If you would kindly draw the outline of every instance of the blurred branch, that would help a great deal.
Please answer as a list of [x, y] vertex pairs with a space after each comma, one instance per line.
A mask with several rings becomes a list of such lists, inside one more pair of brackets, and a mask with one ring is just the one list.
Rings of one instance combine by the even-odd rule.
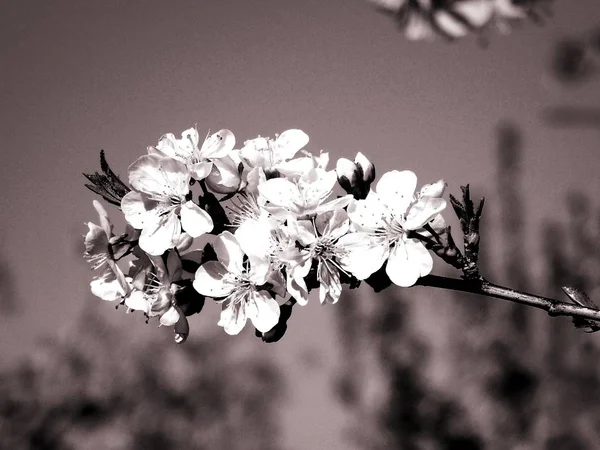
[[543, 112], [543, 120], [551, 126], [568, 126], [591, 127], [600, 128], [600, 108], [595, 107], [558, 106], [546, 108]]

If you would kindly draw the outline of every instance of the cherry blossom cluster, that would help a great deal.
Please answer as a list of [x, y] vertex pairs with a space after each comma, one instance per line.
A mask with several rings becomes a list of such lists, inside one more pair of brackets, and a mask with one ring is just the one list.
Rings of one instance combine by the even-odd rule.
[[503, 33], [509, 33], [512, 24], [528, 19], [540, 22], [543, 16], [550, 14], [550, 0], [368, 0], [382, 10], [394, 16], [397, 23], [402, 28], [407, 39], [412, 40], [429, 40], [438, 35], [448, 39], [461, 38], [475, 32], [483, 32], [492, 27], [496, 28]]
[[117, 236], [102, 204], [94, 200], [94, 206], [99, 215], [99, 225], [89, 222], [84, 256], [97, 274], [91, 283], [91, 292], [102, 299], [125, 305], [128, 311], [142, 311], [147, 318], [157, 317], [161, 325], [174, 327], [177, 342], [184, 342], [190, 330], [186, 317], [201, 310], [207, 296], [222, 304], [219, 324], [230, 335], [238, 334], [249, 320], [259, 333], [267, 333], [281, 323], [285, 304], [307, 305], [310, 290], [315, 289], [322, 304], [338, 302], [344, 283], [353, 287], [377, 273], [385, 273], [395, 285], [409, 287], [432, 271], [433, 259], [424, 242], [447, 228], [441, 214], [446, 205], [443, 195], [446, 186], [443, 180], [417, 188], [417, 176], [409, 170], [393, 170], [382, 175], [374, 186], [376, 168], [359, 152], [354, 160], [338, 159], [335, 169], [328, 170], [329, 156], [324, 151], [315, 156], [304, 149], [310, 139], [302, 130], [290, 129], [273, 138], [259, 137], [245, 141], [238, 150], [232, 131], [223, 129], [202, 140], [196, 128], [189, 128], [178, 138], [172, 134], [165, 134], [128, 168], [128, 187], [114, 176], [85, 175], [96, 185], [90, 187], [112, 203], [119, 205], [127, 225], [125, 232]]

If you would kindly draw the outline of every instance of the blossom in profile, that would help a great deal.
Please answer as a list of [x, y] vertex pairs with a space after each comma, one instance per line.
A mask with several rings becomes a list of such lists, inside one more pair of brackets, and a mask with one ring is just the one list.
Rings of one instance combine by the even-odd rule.
[[92, 269], [98, 271], [99, 275], [95, 276], [91, 284], [91, 290], [93, 294], [107, 301], [113, 301], [122, 298], [128, 294], [129, 290], [128, 284], [123, 273], [117, 264], [112, 247], [112, 243], [116, 241], [113, 232], [113, 227], [110, 222], [106, 211], [99, 201], [94, 200], [93, 205], [99, 216], [100, 227], [90, 221], [88, 224], [88, 231], [85, 237], [85, 250], [84, 257], [91, 265]]
[[[269, 175], [274, 172], [289, 174], [293, 173], [300, 174], [305, 161], [301, 158], [294, 158], [299, 151], [309, 143], [309, 137], [302, 130], [296, 129], [289, 129], [280, 134], [274, 139], [267, 137], [259, 137], [245, 141], [244, 145], [240, 151], [240, 157], [249, 168], [251, 170], [260, 168]], [[290, 162], [293, 158], [294, 162]]]
[[194, 179], [199, 180], [205, 179], [211, 172], [213, 162], [228, 155], [235, 146], [235, 138], [233, 134], [230, 130], [224, 129], [206, 137], [201, 147], [199, 149], [199, 134], [196, 128], [191, 128], [182, 132], [182, 136], [179, 140], [171, 133], [167, 133], [160, 138], [157, 145], [148, 147], [148, 153], [172, 158], [183, 162], [187, 167]]
[[373, 259], [377, 261], [374, 271], [378, 270], [387, 259], [386, 272], [391, 281], [396, 285], [406, 287], [414, 285], [418, 278], [429, 274], [433, 266], [432, 257], [422, 242], [411, 236], [409, 232], [419, 230], [438, 215], [446, 206], [445, 200], [439, 197], [442, 182], [427, 186], [422, 193], [415, 195], [417, 177], [412, 171], [389, 171], [381, 177], [376, 187], [376, 192], [370, 192], [366, 199], [355, 201], [348, 207], [348, 216], [357, 229], [371, 235], [375, 244], [370, 250], [373, 254]]
[[200, 294], [211, 297], [222, 303], [222, 311], [218, 325], [223, 327], [226, 332], [231, 335], [236, 335], [242, 330], [249, 319], [257, 330], [264, 333], [270, 330], [277, 324], [280, 314], [279, 305], [265, 286], [271, 274], [267, 264], [253, 266], [245, 255], [238, 241], [230, 232], [226, 231], [220, 234], [214, 245], [217, 261], [207, 261], [197, 269], [193, 283], [194, 287]]
[[140, 247], [150, 255], [159, 255], [179, 244], [183, 230], [192, 237], [197, 237], [209, 232], [213, 229], [213, 222], [209, 214], [192, 201], [189, 187], [190, 175], [184, 163], [172, 158], [152, 154], [140, 157], [129, 168], [129, 181], [134, 190], [126, 194], [121, 201], [121, 208], [128, 223], [135, 228], [142, 230], [139, 240]]

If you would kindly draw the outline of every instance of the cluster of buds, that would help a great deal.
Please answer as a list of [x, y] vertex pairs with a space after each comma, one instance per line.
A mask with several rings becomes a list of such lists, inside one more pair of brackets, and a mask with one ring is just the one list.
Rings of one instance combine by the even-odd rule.
[[85, 256], [97, 274], [91, 284], [92, 292], [102, 299], [124, 305], [128, 311], [141, 311], [148, 320], [156, 317], [161, 325], [174, 327], [176, 342], [184, 342], [189, 332], [187, 316], [200, 312], [207, 297], [221, 304], [222, 309], [218, 323], [229, 334], [238, 334], [249, 319], [264, 341], [278, 340], [284, 334], [293, 304], [306, 305], [314, 288], [322, 305], [338, 303], [344, 285], [355, 288], [363, 279], [374, 287], [383, 274], [388, 282], [407, 288], [431, 272], [433, 265], [431, 252], [440, 253], [434, 242], [448, 229], [441, 214], [447, 204], [443, 197], [446, 184], [443, 180], [417, 188], [417, 176], [409, 170], [394, 170], [383, 174], [371, 190], [375, 177], [375, 166], [360, 152], [354, 160], [338, 159], [335, 170], [328, 170], [329, 156], [325, 151], [315, 155], [303, 149], [310, 139], [303, 131], [295, 129], [285, 131], [273, 139], [263, 137], [247, 140], [238, 150], [233, 132], [223, 129], [201, 140], [197, 129], [189, 128], [178, 139], [172, 134], [164, 135], [129, 167], [127, 186], [112, 172], [101, 153], [102, 174], [85, 175], [93, 183], [87, 186], [109, 202], [119, 206], [127, 223], [124, 234], [115, 235], [106, 210], [95, 200], [100, 226], [90, 223], [85, 240]]
[[543, 16], [549, 14], [549, 0], [382, 0], [369, 0], [383, 11], [392, 15], [409, 40], [430, 40], [439, 35], [450, 40], [460, 38], [475, 32], [481, 33], [491, 27], [495, 27], [504, 33], [510, 32], [511, 24], [529, 19], [540, 22]]

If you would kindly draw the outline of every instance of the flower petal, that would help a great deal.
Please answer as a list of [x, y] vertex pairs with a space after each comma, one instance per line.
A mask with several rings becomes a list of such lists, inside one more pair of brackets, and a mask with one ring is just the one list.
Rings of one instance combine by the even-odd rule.
[[149, 313], [149, 305], [144, 296], [143, 291], [135, 289], [125, 300], [125, 305], [129, 308], [133, 310], [137, 310], [142, 311], [147, 314]]
[[252, 293], [245, 306], [245, 311], [247, 316], [257, 330], [264, 333], [272, 329], [278, 322], [280, 315], [280, 310], [279, 305], [266, 291], [258, 291]]
[[207, 137], [201, 147], [200, 154], [203, 158], [212, 159], [217, 159], [225, 156], [235, 147], [235, 136], [229, 129], [222, 129], [221, 130]]
[[285, 131], [280, 135], [279, 135], [275, 141], [276, 151], [276, 160], [281, 161], [285, 161], [293, 158], [299, 150], [308, 144], [309, 140], [308, 135], [301, 130], [297, 129], [290, 129]]
[[179, 218], [172, 212], [161, 217], [158, 223], [147, 226], [143, 229], [139, 239], [139, 247], [150, 255], [158, 256], [163, 254], [166, 250], [173, 247], [179, 240], [179, 236], [181, 233], [181, 224]]
[[351, 203], [353, 199], [352, 195], [349, 194], [318, 205], [315, 211], [316, 214], [319, 215], [329, 211], [332, 211], [345, 208], [347, 206]]
[[108, 218], [108, 214], [102, 204], [96, 200], [93, 200], [93, 205], [97, 212], [99, 216], [100, 221], [100, 225], [104, 230], [107, 236], [111, 237], [113, 233], [112, 232], [113, 228]]
[[331, 265], [325, 261], [321, 261], [318, 266], [317, 278], [320, 283], [320, 302], [323, 303], [335, 304], [339, 300], [342, 290], [339, 273], [338, 269]]
[[361, 229], [367, 231], [372, 231], [380, 228], [384, 228], [386, 223], [391, 219], [390, 212], [380, 200], [377, 194], [371, 191], [365, 200], [351, 201], [347, 210], [350, 220]]
[[176, 308], [175, 309], [172, 305], [166, 312], [161, 315], [159, 321], [161, 325], [166, 326], [171, 326], [175, 325], [178, 321], [180, 317], [179, 313]]
[[297, 302], [299, 305], [304, 306], [308, 303], [308, 290], [305, 282], [303, 277], [297, 276], [293, 276], [288, 273], [287, 278], [286, 286], [287, 284], [287, 290], [290, 294]]
[[180, 211], [181, 221], [182, 228], [192, 237], [198, 237], [211, 231], [214, 226], [211, 216], [191, 200], [183, 204]]
[[381, 268], [388, 256], [389, 251], [387, 242], [384, 240], [377, 240], [365, 233], [359, 232], [346, 234], [339, 239], [337, 245], [346, 250], [345, 254], [338, 258], [338, 262], [343, 269], [351, 273], [359, 280], [364, 280]]
[[315, 208], [329, 196], [337, 182], [337, 175], [335, 171], [325, 171], [321, 169], [313, 169], [308, 172], [307, 176], [302, 178], [300, 182], [302, 186], [302, 193], [307, 206]]
[[295, 177], [300, 176], [317, 167], [315, 160], [312, 156], [308, 157], [301, 157], [279, 163], [274, 166], [274, 167], [278, 172], [286, 177]]
[[85, 257], [105, 254], [108, 258], [108, 254], [109, 242], [108, 237], [103, 229], [99, 226], [89, 222], [88, 225], [89, 230], [85, 237], [84, 241], [85, 245]]
[[208, 161], [205, 161], [189, 165], [189, 169], [194, 179], [199, 181], [204, 179], [209, 176], [213, 167], [213, 163]]
[[306, 247], [309, 246], [317, 240], [317, 236], [315, 234], [313, 226], [311, 221], [307, 220], [296, 220], [292, 216], [288, 220], [287, 228], [290, 238], [293, 240], [300, 242], [301, 245]]
[[225, 267], [218, 261], [210, 261], [205, 263], [197, 269], [193, 283], [193, 286], [198, 293], [214, 298], [219, 298], [224, 297], [230, 294], [235, 290], [236, 286], [229, 281], [229, 274]]
[[322, 236], [327, 236], [333, 239], [338, 239], [349, 231], [349, 219], [345, 210], [341, 209], [336, 209], [319, 215], [318, 215], [315, 221], [316, 228]]
[[399, 241], [392, 250], [387, 263], [386, 272], [392, 282], [398, 286], [407, 287], [414, 285], [419, 277], [427, 275], [431, 272], [433, 265], [432, 257], [421, 242], [411, 239], [404, 241]]
[[243, 264], [244, 254], [239, 244], [234, 235], [227, 231], [223, 231], [218, 237], [213, 246], [219, 262], [221, 262], [229, 272], [238, 275], [243, 273]]
[[253, 256], [264, 257], [269, 254], [272, 243], [271, 232], [279, 226], [276, 221], [266, 216], [262, 216], [255, 220], [251, 219], [243, 221], [236, 230], [234, 235], [244, 253], [249, 256]]
[[381, 177], [377, 184], [376, 191], [382, 203], [392, 210], [395, 217], [405, 213], [408, 207], [412, 203], [417, 183], [417, 176], [411, 171], [406, 170], [402, 171], [395, 170], [386, 173]]
[[102, 275], [95, 279], [90, 284], [92, 293], [103, 300], [112, 301], [122, 298], [126, 293], [121, 283], [112, 271], [106, 270]]
[[240, 157], [246, 164], [252, 168], [262, 168], [268, 166], [267, 160], [265, 158], [263, 152], [268, 152], [268, 142], [263, 138], [251, 139], [253, 140], [246, 141], [244, 147], [240, 151]]
[[230, 335], [237, 335], [245, 326], [247, 318], [245, 310], [245, 305], [242, 303], [231, 302], [227, 305], [223, 304], [223, 308], [221, 312], [220, 318], [218, 325], [224, 328], [225, 332]]
[[134, 191], [130, 191], [121, 199], [121, 209], [123, 212], [126, 220], [134, 229], [142, 229], [151, 224], [157, 223], [158, 219], [155, 208], [158, 204], [156, 202], [149, 200], [141, 193]]
[[429, 184], [425, 185], [421, 188], [419, 193], [419, 197], [433, 197], [440, 198], [442, 197], [447, 186], [446, 180], [441, 179], [434, 183]]
[[424, 197], [411, 206], [402, 225], [405, 230], [415, 230], [420, 228], [443, 210], [446, 206], [446, 201], [440, 198]]
[[241, 179], [238, 166], [232, 158], [228, 156], [214, 160], [212, 169], [206, 180], [208, 186], [213, 192], [225, 194], [238, 191], [242, 180]]
[[258, 191], [266, 200], [277, 206], [282, 206], [291, 209], [303, 204], [303, 199], [297, 186], [289, 180], [282, 178], [273, 178], [275, 179], [270, 179], [258, 185]]

